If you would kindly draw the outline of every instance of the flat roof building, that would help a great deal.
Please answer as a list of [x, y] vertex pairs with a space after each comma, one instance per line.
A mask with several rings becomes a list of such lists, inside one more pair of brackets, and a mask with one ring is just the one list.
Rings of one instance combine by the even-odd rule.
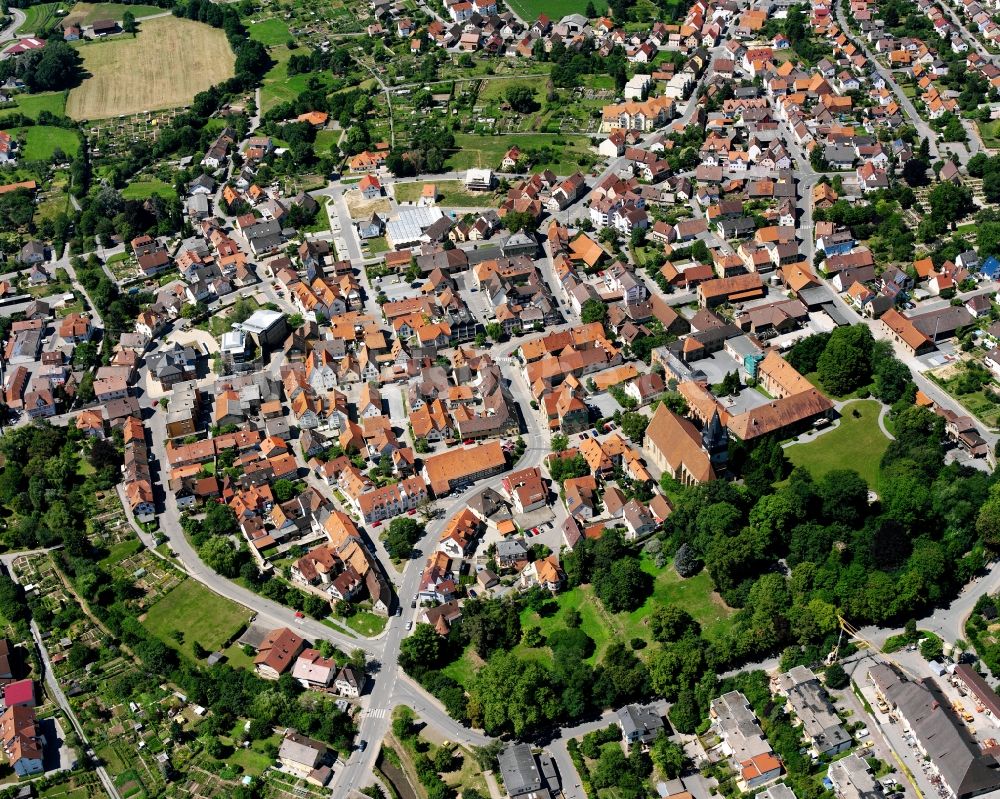
[[549, 796], [548, 792], [542, 789], [543, 779], [530, 745], [521, 743], [509, 745], [499, 753], [498, 762], [504, 786], [511, 799], [530, 795], [541, 798]]
[[838, 799], [881, 799], [883, 795], [866, 762], [855, 753], [829, 764], [827, 777], [832, 784]]
[[851, 746], [851, 738], [842, 724], [817, 677], [810, 669], [800, 666], [779, 677], [779, 685], [787, 695], [792, 709], [802, 724], [804, 731], [813, 751], [817, 756], [838, 754]]

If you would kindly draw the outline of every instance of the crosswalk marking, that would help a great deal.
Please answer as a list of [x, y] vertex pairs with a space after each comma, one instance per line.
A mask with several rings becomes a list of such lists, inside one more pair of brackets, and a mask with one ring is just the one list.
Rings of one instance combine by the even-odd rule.
[[364, 711], [363, 716], [378, 719], [386, 717], [388, 708], [384, 707], [382, 708], [368, 708]]

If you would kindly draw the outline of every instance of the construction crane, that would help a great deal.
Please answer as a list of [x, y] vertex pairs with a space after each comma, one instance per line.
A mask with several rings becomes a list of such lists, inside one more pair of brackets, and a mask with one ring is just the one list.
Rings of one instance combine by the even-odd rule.
[[837, 617], [840, 629], [837, 643], [827, 658], [828, 665], [837, 659], [844, 633], [857, 642], [860, 647], [867, 648], [873, 655], [890, 664], [902, 672], [913, 681], [919, 681], [920, 678], [873, 643], [862, 636], [859, 630], [839, 614]]

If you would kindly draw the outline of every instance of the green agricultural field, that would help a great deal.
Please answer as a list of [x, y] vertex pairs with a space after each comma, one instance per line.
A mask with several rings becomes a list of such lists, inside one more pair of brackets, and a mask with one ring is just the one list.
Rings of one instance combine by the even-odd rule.
[[586, 169], [577, 163], [581, 157], [594, 155], [589, 151], [589, 138], [582, 136], [566, 136], [555, 134], [533, 134], [510, 136], [481, 136], [473, 134], [455, 133], [456, 151], [447, 158], [446, 168], [460, 172], [470, 168], [498, 168], [506, 151], [515, 144], [522, 150], [550, 147], [554, 152], [552, 159], [532, 166], [533, 170], [551, 169], [559, 175], [570, 174], [579, 169]]
[[[197, 642], [208, 651], [214, 651], [222, 647], [249, 622], [251, 612], [246, 608], [219, 596], [192, 579], [187, 579], [153, 605], [142, 620], [143, 625], [161, 641], [194, 660], [193, 643]], [[183, 643], [179, 642], [175, 636], [178, 631], [183, 634]]]
[[834, 469], [851, 468], [858, 472], [873, 489], [878, 487], [880, 461], [889, 444], [889, 440], [879, 428], [878, 419], [881, 404], [875, 400], [860, 400], [847, 404], [841, 411], [842, 417], [835, 428], [821, 434], [810, 442], [788, 446], [784, 452], [795, 466], [804, 466], [817, 478]]
[[63, 6], [59, 3], [43, 3], [23, 9], [25, 16], [25, 21], [17, 30], [17, 34], [31, 34], [40, 35], [57, 24], [59, 20], [55, 12]]
[[4, 125], [2, 116], [6, 113], [18, 113], [35, 120], [42, 111], [47, 111], [57, 116], [65, 116], [66, 92], [49, 92], [45, 93], [16, 95], [13, 105], [0, 109], [0, 126]]
[[174, 187], [159, 179], [153, 178], [154, 179], [142, 180], [131, 183], [122, 190], [122, 196], [126, 199], [139, 200], [143, 200], [147, 199], [155, 194], [165, 198], [175, 196]]
[[265, 45], [284, 45], [290, 37], [288, 25], [283, 21], [276, 18], [272, 18], [255, 23], [248, 26], [249, 35], [251, 39], [258, 41]]
[[99, 19], [114, 19], [120, 21], [126, 11], [130, 11], [137, 19], [163, 13], [168, 13], [168, 9], [150, 5], [128, 5], [116, 3], [98, 3], [80, 2], [75, 4], [66, 16], [66, 20], [79, 24], [88, 25]]
[[75, 130], [52, 126], [37, 125], [29, 127], [13, 129], [8, 132], [15, 137], [24, 141], [23, 158], [28, 161], [35, 160], [46, 161], [50, 160], [57, 149], [70, 156], [75, 156], [79, 153], [81, 145], [80, 137]]
[[[557, 20], [564, 16], [575, 13], [586, 14], [587, 0], [511, 0], [508, 4], [515, 14], [529, 25], [536, 20], [541, 13], [545, 13], [552, 19]], [[594, 3], [599, 13], [606, 4], [602, 3]]]

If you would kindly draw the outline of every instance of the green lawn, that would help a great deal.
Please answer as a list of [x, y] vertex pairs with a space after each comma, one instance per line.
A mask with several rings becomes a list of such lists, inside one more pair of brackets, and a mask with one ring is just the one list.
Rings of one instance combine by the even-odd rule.
[[58, 19], [54, 13], [61, 7], [61, 3], [43, 3], [23, 9], [25, 16], [25, 21], [17, 30], [18, 35], [30, 33], [37, 35], [41, 34], [56, 24]]
[[248, 775], [257, 777], [269, 768], [274, 762], [273, 755], [268, 753], [267, 749], [279, 747], [281, 740], [280, 736], [274, 735], [267, 739], [254, 741], [248, 749], [238, 748], [224, 762], [240, 767]]
[[980, 135], [983, 140], [984, 146], [988, 148], [996, 148], [1000, 146], [1000, 120], [992, 120], [994, 121], [984, 122], [980, 121], [976, 122]]
[[143, 548], [143, 543], [137, 538], [126, 540], [111, 547], [107, 556], [100, 561], [101, 567], [110, 568], [134, 555]]
[[66, 92], [49, 92], [36, 94], [20, 94], [15, 96], [15, 104], [7, 108], [0, 109], [0, 128], [3, 124], [2, 115], [6, 112], [16, 112], [36, 120], [42, 111], [48, 111], [58, 116], [65, 116]]
[[[162, 641], [194, 660], [193, 644], [196, 640], [202, 647], [211, 652], [223, 646], [247, 624], [252, 613], [244, 607], [219, 596], [192, 579], [187, 579], [151, 607], [142, 622], [147, 629]], [[179, 643], [174, 636], [175, 631], [183, 632], [183, 644]]]
[[[481, 662], [473, 652], [471, 644], [466, 650], [461, 657], [446, 665], [440, 672], [453, 679], [462, 686], [467, 688], [472, 682], [478, 669], [480, 668]], [[524, 647], [518, 647], [519, 650]]]
[[627, 641], [635, 637], [652, 640], [648, 630], [648, 618], [656, 608], [667, 605], [675, 605], [687, 611], [700, 623], [708, 640], [717, 639], [727, 631], [732, 612], [715, 593], [715, 586], [706, 569], [693, 577], [686, 579], [679, 577], [671, 563], [659, 569], [651, 558], [643, 557], [641, 563], [643, 570], [654, 578], [653, 594], [641, 607], [629, 613], [608, 615], [620, 628], [619, 640]]
[[388, 251], [389, 247], [386, 238], [383, 236], [367, 240], [366, 244], [369, 252], [372, 255], [380, 254]]
[[[587, 0], [510, 0], [509, 7], [525, 22], [530, 25], [538, 18], [539, 14], [544, 13], [552, 19], [556, 20], [573, 13], [586, 14]], [[608, 6], [603, 2], [596, 2], [595, 7], [599, 14]]]
[[577, 163], [582, 156], [593, 155], [589, 150], [589, 138], [582, 136], [566, 136], [559, 134], [532, 134], [512, 136], [483, 136], [465, 133], [455, 133], [456, 152], [452, 153], [447, 160], [447, 168], [459, 171], [471, 168], [499, 168], [504, 155], [511, 146], [516, 145], [522, 150], [550, 147], [554, 150], [551, 158], [532, 167], [534, 171], [551, 169], [558, 174], [569, 174], [579, 169], [587, 169]]
[[314, 151], [319, 155], [330, 153], [335, 149], [341, 135], [341, 130], [319, 130], [316, 134], [316, 138], [314, 144]]
[[[437, 205], [444, 207], [490, 207], [499, 202], [493, 193], [471, 193], [465, 190], [464, 185], [461, 181], [439, 181], [435, 183], [438, 193]], [[394, 189], [397, 202], [418, 202], [424, 183], [414, 182], [395, 184]]]
[[321, 196], [317, 198], [319, 206], [315, 219], [312, 223], [302, 227], [302, 231], [311, 233], [330, 232], [330, 217], [327, 208], [330, 198], [326, 196]]
[[265, 45], [284, 45], [290, 37], [288, 25], [283, 21], [276, 18], [271, 18], [248, 26], [249, 37]]
[[44, 799], [88, 799], [107, 796], [98, 782], [91, 785], [80, 785], [86, 780], [83, 774], [76, 775], [65, 773], [65, 775], [53, 775], [54, 784], [47, 782], [42, 788], [40, 784], [38, 796]]
[[300, 74], [289, 76], [287, 72], [287, 63], [292, 53], [284, 44], [274, 44], [269, 49], [269, 54], [276, 63], [264, 76], [261, 92], [261, 101], [262, 111], [266, 111], [278, 103], [294, 100], [301, 93], [306, 90], [309, 78], [315, 76], [322, 80], [328, 79], [328, 75], [324, 73]]
[[878, 424], [878, 416], [881, 405], [877, 400], [858, 400], [845, 406], [836, 428], [823, 433], [812, 441], [787, 447], [785, 452], [794, 465], [806, 467], [817, 478], [834, 469], [851, 468], [858, 472], [872, 488], [877, 488], [880, 461], [888, 446], [889, 440], [882, 432]]
[[233, 643], [223, 651], [226, 663], [234, 668], [238, 669], [242, 668], [249, 669], [253, 669], [253, 657], [244, 652], [241, 645], [237, 643]]
[[[521, 615], [522, 630], [534, 626], [540, 627], [544, 638], [556, 631], [565, 627], [565, 611], [570, 608], [578, 610], [582, 618], [581, 628], [595, 643], [595, 652], [588, 661], [592, 665], [598, 661], [612, 640], [612, 629], [599, 602], [594, 595], [592, 588], [588, 585], [578, 587], [557, 595], [556, 602], [559, 610], [544, 617], [530, 609], [525, 609]], [[516, 648], [519, 655], [531, 657], [531, 653], [540, 651], [530, 649], [522, 644]], [[550, 656], [549, 650], [545, 649], [546, 658]]]
[[175, 192], [173, 186], [163, 181], [156, 178], [144, 179], [131, 183], [122, 190], [122, 195], [125, 199], [138, 200], [143, 200], [147, 199], [155, 194], [165, 198], [169, 198], [175, 196]]
[[37, 125], [29, 127], [12, 129], [7, 132], [24, 141], [23, 159], [28, 160], [35, 160], [46, 161], [50, 160], [57, 148], [67, 155], [74, 156], [79, 153], [81, 145], [80, 137], [75, 130], [52, 126], [42, 125]]
[[[939, 378], [932, 375], [933, 379], [959, 402], [974, 416], [986, 425], [990, 430], [996, 430], [1000, 425], [1000, 406], [994, 401], [982, 390], [961, 394], [956, 390], [957, 375], [943, 381]], [[989, 384], [995, 389], [995, 384]]]
[[537, 79], [527, 78], [496, 78], [486, 80], [483, 88], [478, 95], [479, 101], [483, 103], [494, 101], [503, 101], [507, 90], [514, 86], [526, 86], [533, 91], [535, 101], [540, 105], [543, 97], [540, 83]]
[[382, 632], [387, 622], [387, 618], [365, 611], [359, 611], [345, 620], [346, 625], [356, 632], [364, 636], [369, 637], [375, 636]]

